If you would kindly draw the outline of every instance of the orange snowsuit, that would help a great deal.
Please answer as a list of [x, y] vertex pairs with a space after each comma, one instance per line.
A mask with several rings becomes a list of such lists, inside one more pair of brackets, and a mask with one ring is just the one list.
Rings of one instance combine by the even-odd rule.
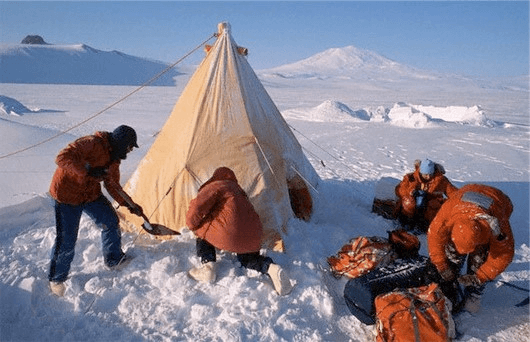
[[[504, 193], [497, 189], [489, 186], [477, 184], [467, 184], [457, 191], [443, 204], [440, 210], [430, 225], [427, 235], [428, 248], [431, 261], [441, 275], [450, 268], [451, 253], [456, 253], [457, 257], [462, 255], [458, 250], [471, 249], [467, 253], [471, 259], [475, 257], [484, 260], [482, 264], [477, 265], [475, 275], [481, 283], [492, 280], [506, 269], [511, 262], [514, 254], [514, 242], [509, 220], [513, 207], [511, 201]], [[473, 237], [461, 232], [472, 232]]]
[[416, 213], [416, 202], [415, 193], [420, 190], [427, 193], [427, 201], [424, 215], [424, 219], [429, 223], [433, 220], [446, 198], [451, 196], [457, 189], [444, 175], [443, 169], [438, 163], [433, 176], [428, 182], [421, 177], [418, 162], [415, 166], [415, 171], [404, 176], [403, 180], [396, 186], [395, 191], [398, 198], [397, 209], [397, 216], [402, 215], [409, 218], [413, 218]]

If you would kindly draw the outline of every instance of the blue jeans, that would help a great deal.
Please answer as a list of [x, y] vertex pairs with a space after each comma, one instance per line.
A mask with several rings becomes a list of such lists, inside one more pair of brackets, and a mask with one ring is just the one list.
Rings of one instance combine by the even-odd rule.
[[115, 211], [110, 202], [105, 196], [101, 195], [97, 200], [79, 205], [72, 205], [55, 202], [56, 228], [56, 237], [52, 252], [49, 274], [49, 281], [62, 282], [66, 280], [75, 254], [75, 247], [78, 235], [80, 219], [84, 211], [101, 229], [102, 248], [105, 264], [110, 267], [118, 264], [123, 255], [121, 248], [121, 233], [118, 225], [119, 221]]

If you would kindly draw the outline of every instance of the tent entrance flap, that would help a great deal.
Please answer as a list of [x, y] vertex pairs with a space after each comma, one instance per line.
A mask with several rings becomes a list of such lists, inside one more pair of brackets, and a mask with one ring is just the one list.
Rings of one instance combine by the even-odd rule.
[[293, 212], [296, 217], [305, 221], [309, 221], [312, 213], [313, 207], [312, 199], [307, 186], [302, 178], [298, 174], [294, 174], [293, 178], [287, 180], [287, 184], [289, 193], [289, 197], [291, 206]]

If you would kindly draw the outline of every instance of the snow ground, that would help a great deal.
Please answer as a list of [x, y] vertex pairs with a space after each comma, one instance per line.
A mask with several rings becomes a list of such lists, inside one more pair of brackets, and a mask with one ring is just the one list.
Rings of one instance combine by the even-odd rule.
[[[55, 232], [52, 202], [46, 193], [54, 168], [53, 160], [58, 151], [76, 137], [99, 130], [110, 130], [123, 123], [137, 128], [140, 147], [122, 165], [122, 183], [130, 176], [169, 114], [186, 81], [177, 78], [177, 87], [149, 87], [86, 124], [44, 144], [11, 157], [0, 159], [0, 341], [371, 341], [375, 327], [363, 325], [350, 314], [342, 298], [344, 279], [336, 280], [326, 271], [325, 260], [353, 237], [361, 235], [386, 236], [386, 231], [394, 228], [393, 223], [370, 212], [377, 182], [384, 177], [400, 178], [412, 169], [414, 160], [428, 157], [444, 165], [448, 176], [457, 186], [472, 182], [488, 184], [499, 188], [512, 198], [515, 209], [511, 219], [516, 245], [515, 260], [502, 275], [487, 287], [481, 312], [474, 316], [464, 312], [455, 319], [462, 341], [528, 341], [530, 326], [528, 306], [514, 307], [529, 294], [504, 284], [503, 281], [528, 289], [530, 277], [529, 206], [529, 131], [528, 90], [484, 89], [468, 86], [443, 92], [408, 82], [401, 92], [385, 83], [330, 79], [286, 79], [267, 72], [262, 79], [273, 99], [292, 128], [322, 180], [316, 198], [315, 212], [310, 222], [291, 220], [285, 238], [286, 254], [263, 251], [288, 271], [296, 285], [290, 296], [277, 297], [269, 280], [256, 272], [239, 268], [232, 254], [220, 253], [218, 281], [212, 285], [198, 284], [187, 276], [187, 270], [197, 264], [193, 234], [187, 231], [173, 240], [160, 242], [132, 233], [123, 233], [123, 247], [136, 258], [119, 273], [103, 268], [99, 231], [87, 217], [83, 217], [67, 291], [63, 299], [50, 295], [47, 285], [47, 273]], [[44, 140], [94, 114], [135, 88], [116, 86], [4, 84], [0, 88], [4, 107], [0, 107], [0, 156]], [[426, 254], [426, 241], [422, 235], [422, 254]], [[13, 110], [2, 113], [8, 103]]]

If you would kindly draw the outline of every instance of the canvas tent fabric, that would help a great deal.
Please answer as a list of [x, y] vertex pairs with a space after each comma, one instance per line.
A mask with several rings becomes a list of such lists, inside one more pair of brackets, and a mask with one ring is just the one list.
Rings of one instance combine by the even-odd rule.
[[[136, 170], [124, 186], [125, 191], [143, 208], [151, 223], [160, 224], [177, 232], [185, 228], [185, 218], [189, 203], [196, 195], [199, 187], [208, 179], [218, 167], [225, 166], [233, 170], [241, 186], [245, 190], [259, 215], [264, 227], [263, 247], [283, 251], [282, 234], [286, 229], [288, 220], [294, 217], [308, 219], [311, 213], [319, 177], [303, 153], [301, 146], [246, 59], [246, 50], [238, 47], [231, 35], [229, 23], [219, 23], [217, 40], [212, 47], [208, 47], [206, 56], [192, 76], [174, 107], [172, 112], [150, 149], [140, 162]], [[119, 210], [124, 229], [140, 231], [142, 219], [130, 214], [124, 207]]]

